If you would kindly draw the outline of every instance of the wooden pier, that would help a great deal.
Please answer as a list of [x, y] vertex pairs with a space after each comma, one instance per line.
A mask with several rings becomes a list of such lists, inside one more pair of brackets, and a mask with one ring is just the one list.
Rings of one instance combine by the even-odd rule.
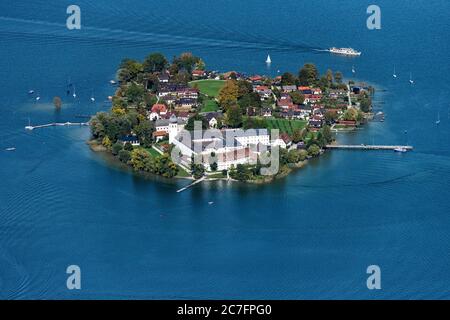
[[203, 177], [197, 180], [196, 180], [187, 186], [180, 189], [175, 192], [179, 193], [182, 192], [195, 185], [199, 183], [208, 177], [204, 176]]
[[409, 151], [414, 150], [412, 146], [391, 145], [363, 145], [365, 144], [359, 145], [344, 145], [336, 144], [334, 145], [326, 145], [327, 150], [328, 149], [333, 149], [354, 150], [389, 150], [404, 149]]
[[34, 126], [29, 125], [24, 128], [27, 130], [32, 130], [42, 128], [58, 126], [88, 126], [89, 124], [88, 122], [74, 123], [70, 122], [67, 122], [63, 123], [51, 123], [42, 125], [38, 125]]

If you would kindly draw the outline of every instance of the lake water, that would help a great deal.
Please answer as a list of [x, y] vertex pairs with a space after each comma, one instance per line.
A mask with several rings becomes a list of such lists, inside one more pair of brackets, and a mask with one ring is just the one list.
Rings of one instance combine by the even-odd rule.
[[[257, 0], [173, 1], [77, 0], [82, 12], [82, 31], [69, 31], [65, 27], [67, 0], [0, 2], [0, 298], [22, 299], [65, 298], [206, 298], [318, 299], [327, 298], [450, 298], [450, 274], [450, 144], [450, 44], [449, 1], [376, 1], [382, 11], [382, 30], [373, 31], [366, 29], [366, 10], [371, 1], [273, 1]], [[356, 69], [355, 77], [377, 87], [375, 109], [385, 111], [386, 122], [373, 122], [357, 133], [339, 134], [339, 141], [360, 144], [413, 144], [415, 151], [405, 154], [387, 152], [333, 151], [286, 178], [262, 187], [223, 183], [203, 183], [179, 194], [174, 191], [188, 182], [145, 180], [109, 166], [84, 143], [89, 137], [89, 128], [49, 128], [26, 132], [23, 126], [58, 121], [79, 121], [78, 114], [88, 115], [110, 108], [104, 100], [115, 91], [109, 84], [122, 57], [140, 58], [157, 50], [170, 57], [188, 50], [203, 58], [209, 69], [275, 75], [278, 70], [296, 72], [306, 62], [315, 62], [323, 73], [329, 67], [351, 77], [352, 64]], [[383, 289], [371, 291], [366, 288], [366, 267], [373, 264], [381, 266]], [[350, 59], [312, 50], [348, 45], [364, 52], [360, 58]], [[73, 264], [81, 266], [82, 290], [66, 289], [66, 267]], [[64, 93], [69, 80], [76, 86], [77, 100]], [[54, 111], [52, 97], [63, 96], [62, 111]], [[42, 97], [39, 103], [26, 94], [32, 88]], [[264, 62], [269, 52], [273, 62], [269, 70]], [[414, 87], [408, 83], [410, 71], [415, 81]], [[4, 148], [17, 147], [16, 152], [4, 152]], [[88, 101], [92, 94], [97, 98], [95, 104]], [[395, 65], [398, 79], [391, 77]], [[440, 126], [434, 123], [440, 113]]]

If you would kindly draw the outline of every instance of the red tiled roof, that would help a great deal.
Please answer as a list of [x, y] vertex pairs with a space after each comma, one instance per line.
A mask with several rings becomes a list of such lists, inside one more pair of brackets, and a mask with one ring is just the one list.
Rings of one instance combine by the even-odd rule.
[[154, 104], [151, 109], [152, 112], [160, 113], [161, 112], [167, 112], [167, 107], [163, 104]]

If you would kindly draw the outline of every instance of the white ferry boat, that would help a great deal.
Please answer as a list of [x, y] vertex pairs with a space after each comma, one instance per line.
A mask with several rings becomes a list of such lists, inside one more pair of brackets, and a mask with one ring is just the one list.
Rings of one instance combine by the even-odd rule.
[[351, 48], [339, 48], [333, 47], [329, 49], [329, 52], [342, 55], [353, 56], [360, 56], [361, 54], [361, 52], [359, 52]]

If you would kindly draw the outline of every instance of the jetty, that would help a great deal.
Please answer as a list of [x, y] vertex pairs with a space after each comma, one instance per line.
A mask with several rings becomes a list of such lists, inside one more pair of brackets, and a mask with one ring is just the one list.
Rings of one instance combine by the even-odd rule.
[[412, 146], [390, 145], [367, 145], [363, 144], [359, 145], [347, 145], [337, 144], [333, 144], [331, 145], [326, 145], [327, 150], [328, 149], [333, 149], [354, 150], [389, 150], [404, 149], [409, 151], [414, 149]]
[[195, 185], [199, 183], [205, 179], [207, 178], [207, 176], [203, 176], [203, 177], [193, 182], [187, 186], [180, 189], [175, 192], [179, 193], [182, 192]]
[[69, 122], [66, 122], [62, 123], [52, 123], [40, 125], [33, 126], [29, 125], [24, 128], [27, 130], [32, 130], [42, 128], [60, 126], [88, 126], [89, 124], [89, 122], [83, 122], [77, 123]]

